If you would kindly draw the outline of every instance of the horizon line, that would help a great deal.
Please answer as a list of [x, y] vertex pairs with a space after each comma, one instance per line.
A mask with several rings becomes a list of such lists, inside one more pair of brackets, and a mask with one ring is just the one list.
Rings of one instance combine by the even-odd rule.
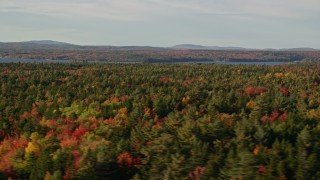
[[[239, 49], [248, 50], [280, 50], [301, 49], [310, 49], [318, 51], [320, 51], [320, 48], [308, 47], [301, 46], [299, 47], [293, 47], [289, 48], [287, 47], [277, 48], [267, 47], [261, 48], [257, 48], [238, 46], [233, 46], [207, 45], [189, 43], [185, 43], [177, 44], [179, 43], [170, 46], [166, 46], [148, 45], [123, 45], [93, 44], [89, 44], [75, 43], [62, 41], [56, 40], [44, 39], [40, 39], [42, 40], [33, 40], [13, 41], [8, 41], [4, 42], [0, 41], [0, 43], [34, 43], [39, 42], [40, 45], [42, 41], [43, 42], [46, 42], [44, 41], [55, 43], [61, 43], [60, 45], [65, 44], [68, 45], [80, 46], [101, 47], [143, 47], [164, 48], [171, 48], [171, 49], [176, 47], [177, 50], [211, 50], [209, 49], [204, 49], [207, 48], [235, 48], [235, 50]], [[177, 46], [197, 46], [200, 48], [204, 48], [202, 49], [182, 48], [178, 48]], [[60, 44], [46, 44], [49, 45], [58, 45]], [[215, 49], [210, 49], [213, 50]]]

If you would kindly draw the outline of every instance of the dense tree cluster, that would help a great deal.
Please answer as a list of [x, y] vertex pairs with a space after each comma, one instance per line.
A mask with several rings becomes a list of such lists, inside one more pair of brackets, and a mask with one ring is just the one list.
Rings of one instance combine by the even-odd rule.
[[98, 47], [93, 49], [73, 50], [68, 49], [58, 50], [47, 50], [43, 49], [29, 50], [18, 49], [0, 50], [0, 58], [27, 59], [42, 59], [63, 60], [86, 61], [91, 61], [124, 62], [168, 62], [173, 61], [177, 62], [198, 61], [251, 61], [283, 61], [285, 62], [307, 60], [320, 60], [320, 51], [264, 51], [255, 50], [257, 51], [242, 50], [244, 51], [236, 50], [177, 50], [161, 48], [139, 48], [135, 49], [134, 47], [122, 48], [109, 48], [101, 49]]
[[197, 180], [202, 179], [320, 179], [320, 64], [293, 64], [277, 66], [238, 66], [195, 64], [184, 65], [180, 64], [165, 65], [161, 64], [0, 64], [0, 179], [10, 177], [14, 179], [189, 179]]

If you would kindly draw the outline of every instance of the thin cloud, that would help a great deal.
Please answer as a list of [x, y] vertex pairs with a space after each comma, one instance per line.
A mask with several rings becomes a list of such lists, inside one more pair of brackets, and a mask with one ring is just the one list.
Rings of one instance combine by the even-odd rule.
[[57, 0], [53, 1], [49, 0], [30, 0], [26, 1], [16, 0], [1, 0], [0, 7], [0, 11], [5, 12], [16, 12], [51, 15], [58, 16], [83, 17], [90, 17], [124, 21], [137, 21], [158, 16], [177, 16], [181, 14], [185, 14], [224, 15], [238, 15], [261, 16], [296, 18], [310, 17], [320, 13], [320, 0], [267, 0], [269, 1], [263, 0]]
[[32, 0], [28, 1], [8, 0], [3, 0], [0, 5], [0, 11], [5, 12], [18, 12], [25, 13], [42, 14], [58, 16], [83, 17], [89, 17], [128, 21], [137, 20], [143, 19], [144, 15], [149, 11], [145, 3], [142, 3], [138, 0], [129, 0], [131, 1], [119, 0], [115, 1], [111, 0], [94, 0], [90, 1], [86, 0], [81, 0], [77, 1], [73, 0], [64, 0], [66, 1], [58, 0], [53, 1], [45, 0]]
[[311, 16], [320, 12], [320, 0], [303, 0], [305, 1], [297, 0], [238, 0], [149, 0], [160, 5], [182, 10], [186, 12], [203, 14], [236, 15], [241, 15], [264, 16], [279, 17], [298, 18]]
[[240, 12], [249, 14], [253, 15], [268, 16], [278, 17], [299, 18], [308, 17], [313, 15], [315, 13], [319, 12], [320, 8], [320, 4], [318, 0], [303, 0], [305, 1], [297, 0], [271, 0], [267, 1], [263, 0], [249, 0], [235, 1], [229, 0], [229, 2], [234, 2], [233, 4], [236, 9]]

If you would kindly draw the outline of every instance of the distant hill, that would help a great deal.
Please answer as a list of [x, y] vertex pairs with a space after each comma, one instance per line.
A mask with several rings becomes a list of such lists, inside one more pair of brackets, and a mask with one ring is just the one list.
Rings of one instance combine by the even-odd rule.
[[312, 48], [302, 48], [280, 49], [251, 49], [240, 47], [230, 47], [210, 46], [206, 46], [190, 44], [183, 44], [177, 45], [170, 47], [163, 47], [141, 46], [97, 46], [87, 45], [85, 46], [72, 44], [68, 43], [49, 40], [38, 40], [34, 41], [14, 42], [0, 42], [0, 50], [11, 50], [15, 49], [26, 50], [130, 50], [186, 50], [209, 50], [232, 51], [260, 51], [258, 50], [267, 51], [320, 51]]
[[259, 50], [268, 51], [319, 51], [319, 49], [310, 48], [306, 47], [298, 48], [285, 48], [279, 49], [271, 48], [261, 49], [257, 49], [238, 47], [229, 47], [211, 46], [206, 46], [190, 44], [179, 44], [181, 45], [177, 45], [170, 47], [171, 49], [180, 50], [217, 50], [236, 51], [256, 51], [254, 50], [261, 51]]
[[181, 45], [176, 45], [169, 48], [176, 49], [204, 49], [207, 47], [199, 45], [187, 44], [179, 44]]
[[37, 40], [33, 41], [26, 41], [21, 43], [30, 43], [44, 45], [74, 45], [72, 44], [63, 42], [48, 40]]
[[227, 47], [211, 46], [194, 45], [192, 44], [179, 44], [181, 45], [177, 45], [170, 48], [175, 49], [179, 49], [183, 50], [181, 49], [190, 50], [251, 50], [249, 49], [248, 49], [240, 47]]
[[284, 49], [280, 49], [280, 51], [319, 51], [317, 49], [311, 48], [301, 47], [303, 48], [296, 48]]
[[162, 49], [166, 49], [164, 48], [160, 48], [148, 46], [84, 46], [61, 42], [49, 40], [40, 40], [38, 41], [34, 41], [14, 42], [0, 42], [0, 49], [8, 49], [6, 50], [13, 49], [34, 50], [38, 50], [36, 49], [43, 50], [149, 50]]
[[51, 50], [55, 49], [60, 50], [66, 49], [67, 50], [76, 49], [80, 47], [80, 46], [75, 45], [67, 43], [54, 41], [48, 40], [43, 40], [41, 41], [34, 41], [16, 42], [12, 42], [0, 43], [0, 49], [23, 49], [27, 50], [34, 49], [44, 50], [46, 49]]
[[311, 48], [276, 49], [248, 49], [240, 47], [231, 47], [205, 46], [189, 44], [183, 44], [165, 48], [163, 47], [141, 46], [84, 46], [48, 40], [41, 41], [12, 42], [4, 43], [0, 43], [0, 58], [17, 59], [40, 59], [63, 60], [88, 61], [101, 61], [124, 62], [206, 62], [220, 61], [239, 62], [248, 62], [273, 61], [290, 62], [307, 60], [314, 61], [312, 60], [320, 61], [320, 50], [316, 50]]

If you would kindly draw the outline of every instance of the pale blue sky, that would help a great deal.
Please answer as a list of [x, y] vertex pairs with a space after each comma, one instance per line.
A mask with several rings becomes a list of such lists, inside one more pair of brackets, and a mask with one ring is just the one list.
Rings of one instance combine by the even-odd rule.
[[185, 43], [224, 46], [239, 46], [251, 48], [280, 48], [307, 47], [320, 48], [320, 0], [0, 0], [0, 42], [5, 42], [50, 39], [78, 44], [95, 45], [136, 45], [169, 46]]

